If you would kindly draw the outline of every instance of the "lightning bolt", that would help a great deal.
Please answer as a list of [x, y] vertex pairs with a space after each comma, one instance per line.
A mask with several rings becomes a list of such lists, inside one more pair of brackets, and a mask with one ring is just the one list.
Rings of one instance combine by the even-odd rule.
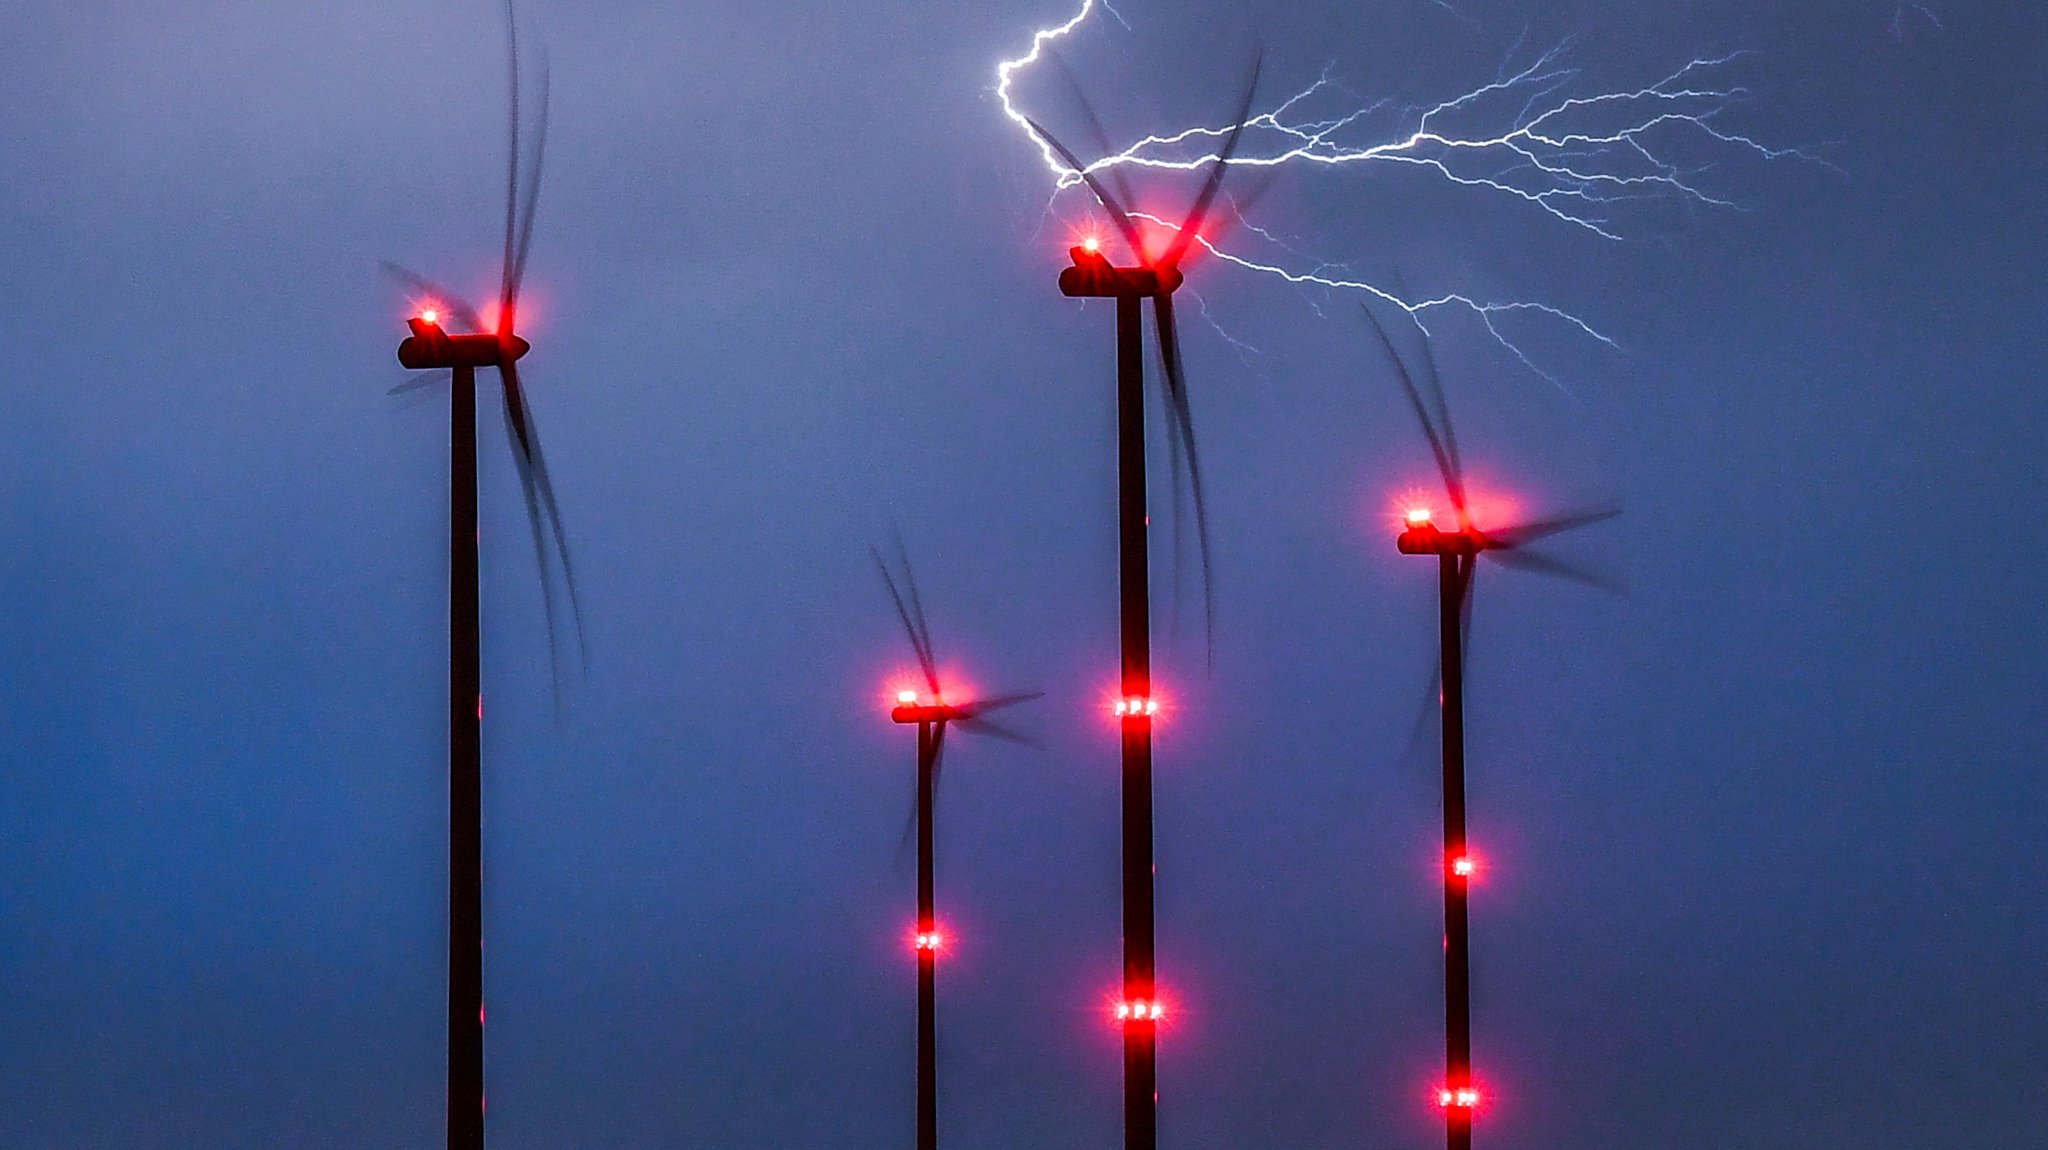
[[[1817, 157], [1795, 148], [1773, 147], [1724, 125], [1724, 113], [1748, 93], [1725, 78], [1747, 52], [1695, 58], [1644, 87], [1585, 91], [1582, 71], [1567, 61], [1568, 43], [1542, 53], [1524, 66], [1504, 66], [1493, 79], [1429, 106], [1402, 107], [1389, 100], [1358, 104], [1326, 72], [1311, 84], [1249, 118], [1234, 166], [1252, 169], [1362, 170], [1397, 165], [1473, 195], [1495, 198], [1551, 226], [1575, 229], [1600, 240], [1622, 242], [1635, 211], [1651, 201], [1725, 209], [1734, 203], [1698, 180], [1703, 164], [1689, 166], [1677, 157], [1699, 148], [1768, 160]], [[1198, 245], [1227, 263], [1307, 289], [1361, 294], [1399, 307], [1422, 325], [1437, 309], [1462, 309], [1477, 317], [1495, 341], [1536, 374], [1564, 387], [1511, 338], [1499, 322], [1514, 316], [1538, 317], [1613, 349], [1617, 341], [1571, 311], [1537, 301], [1485, 299], [1459, 290], [1423, 296], [1356, 276], [1340, 264], [1308, 260], [1273, 234], [1238, 216], [1247, 251], [1201, 234]], [[1035, 31], [1027, 54], [998, 63], [995, 93], [1003, 114], [1033, 142], [1054, 181], [1048, 210], [1083, 177], [1032, 131], [1015, 95], [1018, 78], [1041, 60], [1054, 42], [1073, 36], [1100, 7], [1122, 20], [1103, 0], [1084, 0], [1065, 23]], [[1088, 165], [1089, 174], [1124, 168], [1190, 173], [1218, 162], [1215, 149], [1236, 125], [1223, 123], [1149, 135]], [[1144, 216], [1170, 231], [1177, 222]]]
[[1899, 0], [1895, 7], [1894, 16], [1890, 26], [1890, 32], [1895, 39], [1904, 40], [1910, 16], [1916, 14], [1936, 31], [1945, 31], [1945, 25], [1935, 13], [1924, 5], [1908, 0]]

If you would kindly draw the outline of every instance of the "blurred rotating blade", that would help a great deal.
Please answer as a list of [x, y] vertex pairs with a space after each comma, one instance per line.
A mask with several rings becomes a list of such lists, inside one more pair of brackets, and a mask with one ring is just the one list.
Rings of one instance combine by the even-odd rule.
[[1026, 124], [1071, 167], [1075, 170], [1107, 211], [1133, 253], [1134, 258], [1142, 264], [1148, 263], [1140, 232], [1123, 204], [1077, 156], [1040, 124], [1026, 117]]
[[1178, 340], [1171, 294], [1153, 296], [1159, 348], [1162, 361], [1162, 387], [1164, 394], [1170, 460], [1173, 470], [1175, 576], [1178, 589], [1182, 539], [1181, 467], [1185, 464], [1187, 487], [1193, 503], [1202, 585], [1207, 659], [1213, 667], [1215, 619], [1211, 544], [1207, 520], [1204, 481]]
[[1585, 566], [1567, 562], [1543, 553], [1527, 549], [1496, 550], [1490, 549], [1482, 553], [1491, 560], [1503, 566], [1539, 575], [1573, 582], [1617, 595], [1625, 594], [1627, 588], [1621, 581]]
[[[1439, 430], [1436, 419], [1402, 356], [1372, 310], [1361, 305], [1362, 310], [1376, 335], [1380, 346], [1393, 367], [1404, 393], [1430, 447], [1446, 492], [1458, 517], [1460, 530], [1468, 524], [1468, 507], [1462, 473], [1447, 418], [1443, 430]], [[1443, 407], [1441, 386], [1433, 386], [1432, 390]]]
[[1605, 505], [1599, 507], [1560, 514], [1542, 520], [1488, 532], [1488, 538], [1496, 547], [1515, 548], [1558, 534], [1611, 519], [1620, 515], [1623, 511], [1619, 506]]
[[941, 691], [934, 650], [909, 559], [899, 532], [895, 538], [898, 560], [903, 572], [903, 586], [899, 586], [880, 550], [871, 545], [870, 550], [922, 671], [933, 702], [938, 701]]
[[500, 362], [504, 415], [525, 502], [539, 569], [547, 621], [551, 663], [559, 699], [561, 677], [551, 562], [559, 565], [570, 611], [579, 667], [587, 665], [588, 655], [580, 607], [580, 596], [572, 555], [534, 421], [524, 393], [515, 361]]
[[1224, 146], [1220, 150], [1211, 172], [1159, 263], [1160, 267], [1168, 269], [1176, 267], [1200, 232], [1248, 124], [1263, 64], [1263, 52], [1255, 57], [1245, 90]]
[[475, 310], [458, 295], [406, 268], [389, 260], [379, 260], [380, 266], [387, 276], [416, 293], [427, 297], [454, 319], [469, 333], [481, 333], [486, 330]]

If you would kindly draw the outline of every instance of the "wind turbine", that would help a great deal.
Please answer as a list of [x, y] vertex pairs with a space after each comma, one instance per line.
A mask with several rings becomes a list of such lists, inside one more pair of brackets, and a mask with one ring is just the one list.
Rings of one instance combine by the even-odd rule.
[[934, 863], [936, 793], [946, 733], [951, 725], [969, 733], [1027, 742], [1010, 729], [985, 718], [986, 714], [1040, 697], [1040, 692], [1014, 694], [968, 702], [948, 702], [943, 690], [933, 643], [911, 567], [899, 541], [900, 586], [878, 550], [870, 549], [924, 677], [926, 693], [907, 688], [898, 693], [890, 715], [893, 722], [917, 726], [917, 772], [914, 824], [917, 859], [917, 922], [914, 943], [918, 964], [917, 1087], [916, 1116], [918, 1150], [937, 1150], [935, 978], [937, 957], [945, 942], [936, 914]]
[[1425, 333], [1422, 387], [1370, 309], [1365, 312], [1429, 444], [1456, 522], [1449, 530], [1437, 524], [1432, 508], [1420, 505], [1407, 508], [1396, 548], [1404, 554], [1437, 556], [1439, 563], [1440, 694], [1442, 721], [1442, 782], [1446, 1052], [1446, 1074], [1436, 1099], [1445, 1114], [1447, 1150], [1470, 1150], [1473, 1116], [1484, 1101], [1472, 1065], [1468, 913], [1469, 884], [1479, 867], [1467, 840], [1463, 713], [1463, 673], [1477, 560], [1484, 557], [1500, 565], [1614, 590], [1613, 584], [1596, 574], [1527, 548], [1536, 541], [1614, 517], [1620, 509], [1605, 507], [1559, 515], [1514, 526], [1484, 529], [1474, 523], [1449, 409]]
[[[1151, 677], [1142, 303], [1153, 301], [1171, 453], [1177, 468], [1184, 454], [1195, 508], [1204, 580], [1205, 618], [1213, 638], [1213, 595], [1209, 583], [1209, 545], [1201, 476], [1171, 297], [1184, 281], [1180, 265], [1201, 232], [1247, 123], [1260, 72], [1256, 62], [1229, 134], [1189, 212], [1160, 254], [1152, 256], [1129, 207], [1130, 191], [1119, 178], [1116, 192], [1039, 123], [1026, 122], [1083, 179], [1125, 240], [1136, 266], [1115, 267], [1093, 239], [1069, 249], [1073, 264], [1059, 275], [1060, 291], [1070, 297], [1108, 297], [1116, 301], [1121, 657], [1121, 694], [1115, 708], [1121, 725], [1124, 972], [1117, 1014], [1123, 1028], [1125, 1150], [1153, 1150], [1157, 1142], [1157, 1029], [1164, 1016], [1156, 984], [1153, 887], [1152, 724], [1158, 708]], [[1099, 141], [1103, 135], [1090, 110], [1086, 115]]]
[[[516, 18], [507, 0], [510, 75], [509, 150], [503, 259], [495, 322], [486, 326], [474, 308], [419, 275], [387, 262], [386, 271], [424, 297], [408, 325], [412, 333], [398, 348], [399, 363], [412, 370], [448, 370], [450, 385], [450, 810], [448, 1032], [446, 1143], [448, 1150], [481, 1150], [484, 1144], [484, 1086], [481, 828], [481, 720], [478, 491], [475, 372], [482, 366], [498, 370], [508, 434], [526, 505], [541, 574], [552, 665], [556, 663], [551, 563], [559, 564], [581, 647], [580, 609], [573, 570], [557, 503], [516, 365], [531, 347], [515, 330], [519, 295], [530, 249], [546, 137], [548, 73], [543, 59], [533, 156], [522, 185], [519, 51]], [[407, 390], [438, 382], [436, 377], [400, 385]], [[453, 320], [464, 330], [450, 333], [446, 321]]]

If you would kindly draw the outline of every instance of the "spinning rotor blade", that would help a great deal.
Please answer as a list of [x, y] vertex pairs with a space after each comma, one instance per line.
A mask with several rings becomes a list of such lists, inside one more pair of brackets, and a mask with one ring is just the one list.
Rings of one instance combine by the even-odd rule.
[[[912, 856], [916, 838], [919, 797], [914, 779], [914, 787], [897, 850], [897, 866], [902, 867]], [[937, 794], [939, 755], [942, 748], [937, 741], [941, 737], [945, 724], [939, 723], [933, 735], [935, 742], [933, 746], [933, 799], [935, 816]]]
[[499, 365], [503, 389], [504, 415], [526, 506], [541, 579], [549, 637], [551, 666], [556, 668], [556, 686], [560, 686], [559, 666], [548, 536], [553, 538], [553, 559], [560, 565], [575, 633], [579, 665], [587, 665], [588, 651], [582, 625], [579, 594], [570, 550], [532, 415], [525, 398], [515, 362], [507, 360]]
[[1609, 505], [1588, 510], [1555, 516], [1548, 519], [1488, 532], [1488, 539], [1498, 547], [1517, 548], [1544, 538], [1617, 517], [1622, 511], [1621, 507]]
[[512, 278], [515, 261], [516, 227], [518, 212], [520, 153], [520, 76], [516, 9], [514, 0], [506, 0], [506, 22], [508, 38], [509, 97], [507, 126], [509, 135], [505, 220], [499, 301], [498, 334], [505, 334], [509, 329], [505, 306], [513, 294]]
[[1404, 770], [1409, 769], [1414, 763], [1429, 731], [1431, 720], [1441, 717], [1442, 694], [1442, 674], [1441, 661], [1433, 661], [1431, 673], [1409, 734], [1400, 756], [1400, 762]]
[[1159, 266], [1170, 269], [1177, 266], [1198, 234], [1223, 180], [1247, 123], [1262, 69], [1263, 52], [1254, 58], [1252, 71], [1230, 132], [1212, 171], [1197, 197], [1188, 215], [1159, 262]]
[[1076, 171], [1108, 212], [1139, 263], [1144, 264], [1149, 262], [1144, 251], [1140, 232], [1123, 205], [1084, 164], [1063, 144], [1047, 130], [1026, 116], [1026, 123], [1046, 144], [1054, 149], [1068, 165]]
[[1488, 533], [1487, 538], [1492, 545], [1483, 553], [1504, 566], [1576, 582], [1618, 595], [1625, 592], [1624, 586], [1617, 580], [1591, 568], [1566, 562], [1555, 557], [1527, 549], [1527, 545], [1536, 541], [1610, 519], [1622, 514], [1619, 506], [1604, 506], [1588, 510], [1569, 513]]
[[543, 53], [540, 77], [539, 108], [532, 166], [528, 173], [517, 242], [510, 271], [508, 287], [501, 313], [502, 332], [511, 333], [529, 255], [545, 153], [550, 106], [549, 65]]
[[1209, 658], [1213, 663], [1214, 614], [1211, 547], [1207, 523], [1205, 491], [1178, 339], [1171, 293], [1153, 296], [1169, 437], [1170, 459], [1174, 473], [1176, 579], [1179, 567], [1181, 521], [1179, 473], [1184, 456], [1189, 489], [1194, 505], [1203, 589], [1205, 631]]
[[962, 705], [956, 708], [966, 720], [976, 719], [985, 714], [1044, 697], [1044, 692], [1040, 691], [1012, 694], [974, 702]]
[[[1090, 132], [1098, 155], [1108, 156], [1113, 149], [1091, 103], [1062, 55], [1055, 48], [1047, 47], [1045, 54], [1052, 62], [1058, 75], [1064, 81]], [[1112, 166], [1107, 170], [1120, 200], [1124, 204], [1135, 203], [1135, 197], [1120, 166]]]
[[940, 688], [934, 652], [914, 580], [914, 574], [899, 534], [896, 543], [908, 593], [907, 597], [899, 587], [880, 551], [871, 545], [870, 550], [910, 642], [933, 698], [939, 698]]
[[485, 329], [474, 309], [458, 296], [408, 269], [389, 260], [379, 260], [380, 266], [386, 275], [415, 292], [430, 297], [471, 333], [482, 333]]
[[945, 734], [949, 725], [946, 721], [941, 721], [936, 724], [933, 734], [931, 776], [932, 800], [935, 821], [944, 758]]
[[1036, 749], [1042, 749], [1042, 745], [1039, 741], [1008, 726], [984, 719], [974, 718], [966, 718], [955, 721], [963, 730], [978, 735], [990, 737]]
[[[1436, 421], [1405, 362], [1396, 349], [1387, 332], [1370, 309], [1361, 307], [1379, 340], [1380, 345], [1393, 365], [1404, 392], [1430, 446], [1447, 493], [1457, 514], [1461, 529], [1467, 525], [1467, 503], [1461, 467], [1451, 435], [1441, 387], [1437, 385], [1433, 389], [1446, 414], [1444, 426], [1440, 434]], [[1430, 359], [1432, 384], [1435, 384], [1433, 355]]]
[[[931, 774], [932, 800], [935, 825], [944, 748], [944, 736], [949, 723], [942, 720], [936, 723], [933, 732]], [[898, 861], [899, 865], [910, 855], [916, 837], [918, 806], [918, 797], [914, 790], [898, 850]]]
[[399, 397], [411, 395], [432, 388], [449, 384], [451, 380], [451, 373], [444, 370], [439, 370], [423, 375], [415, 375], [386, 389], [386, 396]]
[[[1439, 649], [1418, 713], [1401, 756], [1403, 764], [1411, 762], [1424, 739], [1431, 719], [1441, 717], [1443, 705], [1443, 665]], [[1460, 663], [1469, 669], [1469, 651], [1472, 627], [1472, 613], [1475, 567], [1470, 557], [1458, 557], [1456, 576], [1460, 599], [1459, 608]]]
[[1624, 594], [1625, 588], [1619, 581], [1584, 566], [1573, 564], [1539, 552], [1524, 549], [1490, 550], [1483, 553], [1502, 566], [1575, 582], [1617, 595]]

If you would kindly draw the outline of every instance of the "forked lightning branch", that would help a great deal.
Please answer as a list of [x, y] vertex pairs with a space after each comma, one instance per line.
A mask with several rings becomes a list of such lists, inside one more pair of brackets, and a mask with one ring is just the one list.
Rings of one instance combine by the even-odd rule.
[[[1706, 185], [1699, 173], [1709, 162], [1741, 157], [1768, 160], [1805, 153], [1764, 143], [1727, 125], [1730, 109], [1748, 95], [1731, 77], [1744, 52], [1691, 59], [1646, 86], [1594, 90], [1561, 45], [1435, 102], [1402, 108], [1389, 98], [1360, 104], [1326, 74], [1248, 118], [1234, 165], [1250, 172], [1292, 170], [1335, 176], [1418, 175], [1462, 196], [1487, 198], [1528, 215], [1531, 225], [1571, 229], [1598, 243], [1628, 239], [1632, 219], [1655, 203], [1731, 207], [1730, 198]], [[1194, 241], [1225, 262], [1317, 292], [1359, 293], [1399, 307], [1422, 323], [1433, 310], [1469, 310], [1502, 346], [1548, 379], [1498, 321], [1511, 316], [1536, 317], [1612, 347], [1615, 341], [1578, 314], [1534, 299], [1493, 299], [1453, 289], [1426, 295], [1360, 276], [1336, 262], [1307, 260], [1269, 231], [1241, 219], [1230, 239], [1201, 235]], [[1117, 15], [1103, 0], [1083, 0], [1071, 18], [1033, 33], [1028, 52], [998, 64], [995, 92], [1003, 113], [1034, 146], [1052, 177], [1054, 200], [1083, 184], [1083, 175], [1032, 130], [1018, 88], [1064, 40], [1070, 40], [1102, 10]], [[1188, 124], [1146, 136], [1087, 162], [1086, 172], [1099, 178], [1145, 171], [1193, 172], [1217, 163], [1217, 148], [1235, 124]], [[1154, 225], [1171, 231], [1175, 222], [1146, 216]]]

